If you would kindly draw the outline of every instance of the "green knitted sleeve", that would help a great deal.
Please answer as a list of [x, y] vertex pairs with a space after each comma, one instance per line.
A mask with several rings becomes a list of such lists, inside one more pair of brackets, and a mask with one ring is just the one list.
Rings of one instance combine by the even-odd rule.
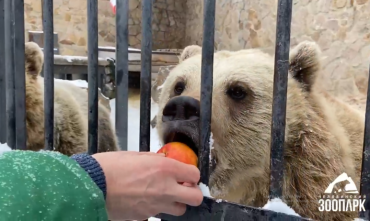
[[45, 151], [34, 152], [13, 150], [14, 151], [5, 152], [0, 155], [0, 221], [31, 221], [29, 220], [61, 221], [79, 220], [84, 221], [108, 221], [105, 205], [105, 201], [102, 193], [86, 172], [72, 159], [57, 152]]

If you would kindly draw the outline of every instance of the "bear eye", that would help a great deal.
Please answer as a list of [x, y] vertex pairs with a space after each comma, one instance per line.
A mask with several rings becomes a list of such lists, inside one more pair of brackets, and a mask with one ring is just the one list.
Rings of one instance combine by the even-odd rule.
[[174, 93], [177, 95], [179, 95], [184, 91], [185, 87], [185, 83], [183, 82], [179, 82], [175, 85], [174, 89]]
[[246, 91], [244, 90], [245, 89], [239, 86], [237, 86], [229, 88], [227, 92], [228, 96], [234, 100], [238, 101], [244, 99], [246, 95]]

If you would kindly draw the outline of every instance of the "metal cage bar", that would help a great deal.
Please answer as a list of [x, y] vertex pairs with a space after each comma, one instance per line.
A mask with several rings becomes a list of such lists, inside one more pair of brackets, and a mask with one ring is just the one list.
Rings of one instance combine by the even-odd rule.
[[287, 87], [289, 63], [290, 35], [292, 8], [292, 0], [278, 0], [277, 20], [276, 31], [275, 54], [274, 75], [273, 96], [272, 113], [271, 136], [270, 172], [270, 198], [281, 197], [282, 195], [282, 189], [284, 174], [284, 146], [285, 134], [286, 114], [287, 92]]
[[117, 1], [116, 10], [116, 66], [115, 70], [116, 96], [116, 123], [115, 121], [116, 133], [118, 138], [118, 142], [121, 150], [128, 150], [128, 101], [129, 89], [128, 60], [128, 36], [129, 32], [128, 28], [129, 12], [129, 1]]
[[215, 16], [216, 4], [216, 0], [204, 0], [203, 33], [202, 55], [201, 74], [201, 85], [200, 108], [200, 119], [199, 123], [200, 133], [199, 165], [199, 168], [201, 173], [200, 182], [208, 186], [209, 182], [209, 178], [210, 144], [209, 142], [211, 130], [212, 100], [213, 82], [213, 71], [214, 49]]
[[13, 0], [14, 14], [14, 61], [17, 60], [17, 65], [14, 66], [14, 79], [17, 79], [14, 81], [15, 89], [15, 116], [16, 122], [16, 149], [26, 149], [27, 141], [26, 118], [26, 107], [25, 98], [26, 94], [25, 83], [25, 44], [24, 27], [25, 29], [24, 20], [24, 0]]
[[88, 31], [88, 153], [93, 154], [98, 152], [98, 0], [87, 0], [87, 15], [88, 25], [87, 23]]
[[[0, 143], [6, 143], [7, 137], [7, 130], [6, 105], [6, 82], [5, 61], [5, 56], [1, 56], [0, 59], [0, 105], [0, 118]], [[4, 52], [5, 50], [5, 46], [4, 17], [4, 12], [5, 14], [4, 7], [4, 0], [0, 0], [0, 51]]]
[[54, 146], [54, 36], [53, 13], [53, 0], [43, 0], [43, 21], [44, 43], [44, 50], [43, 48], [44, 56], [44, 64], [43, 68], [44, 74], [44, 127], [45, 145], [44, 149], [53, 150]]
[[[215, 24], [215, 18], [216, 0], [204, 0], [203, 19], [203, 36], [202, 53], [201, 76], [201, 87], [200, 110], [200, 119], [199, 123], [200, 133], [199, 167], [201, 173], [200, 182], [208, 186], [209, 182], [209, 158], [210, 148], [209, 141], [211, 130], [212, 97], [213, 83], [214, 38]], [[204, 197], [202, 204], [198, 207], [187, 206], [186, 213], [182, 216], [176, 217], [165, 214], [159, 214], [157, 218], [168, 220], [220, 220], [224, 219], [226, 210], [217, 207], [223, 203], [218, 204], [214, 199], [208, 197]], [[232, 213], [230, 209], [229, 215], [233, 214], [232, 216], [228, 216], [226, 220], [241, 220], [239, 219], [234, 219], [240, 217], [237, 213]], [[221, 211], [222, 213], [216, 212]]]
[[5, 29], [5, 53], [4, 51], [5, 59], [6, 85], [6, 105], [7, 127], [7, 145], [14, 150], [15, 146], [15, 131], [16, 127], [15, 110], [15, 94], [14, 71], [15, 67], [14, 60], [14, 29], [13, 22], [14, 24], [14, 19], [13, 0], [5, 0], [4, 8], [5, 12], [5, 19], [4, 23]]
[[152, 59], [151, 55], [152, 51], [152, 12], [153, 0], [141, 0], [142, 8], [142, 30], [141, 53], [141, 63], [140, 86], [140, 126], [139, 147], [140, 151], [150, 151], [150, 127], [151, 105], [151, 71]]
[[[361, 175], [360, 188], [360, 195], [362, 196], [366, 195], [366, 199], [364, 205], [366, 211], [362, 211], [359, 213], [359, 217], [363, 219], [369, 219], [370, 217], [369, 210], [370, 212], [370, 204], [369, 200], [370, 196], [370, 77], [369, 77], [368, 82], [367, 96], [366, 103], [365, 121], [364, 136], [363, 146], [362, 163]], [[370, 67], [369, 69], [369, 76], [370, 76]]]

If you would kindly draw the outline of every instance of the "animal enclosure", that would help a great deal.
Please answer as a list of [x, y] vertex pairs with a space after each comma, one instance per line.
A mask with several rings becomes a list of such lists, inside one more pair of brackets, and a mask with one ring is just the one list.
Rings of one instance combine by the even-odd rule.
[[[0, 50], [3, 54], [0, 58], [0, 143], [6, 142], [11, 149], [25, 149], [27, 142], [25, 92], [24, 0], [0, 0]], [[284, 147], [288, 73], [289, 65], [290, 34], [292, 10], [292, 0], [279, 0], [277, 15], [274, 77], [271, 140], [270, 173], [270, 198], [281, 198], [284, 173]], [[204, 0], [204, 12], [201, 81], [200, 128], [199, 168], [201, 172], [200, 182], [208, 186], [210, 172], [210, 145], [213, 79], [214, 34], [215, 30], [215, 0]], [[129, 89], [128, 81], [129, 77], [128, 62], [128, 27], [129, 13], [128, 0], [117, 1], [116, 32], [116, 63], [115, 74], [116, 96], [116, 132], [121, 150], [127, 150], [128, 140], [128, 101]], [[205, 196], [202, 204], [198, 207], [187, 207], [186, 213], [180, 217], [176, 217], [164, 214], [159, 214], [155, 217], [166, 220], [309, 220], [305, 218], [218, 200]], [[142, 40], [141, 44], [140, 103], [140, 151], [150, 151], [150, 124], [152, 68], [152, 0], [142, 0]], [[88, 154], [95, 154], [98, 149], [98, 88], [99, 84], [98, 69], [98, 0], [87, 0], [88, 51]], [[53, 0], [44, 0], [43, 10], [44, 14], [43, 25], [45, 42], [44, 47], [44, 88], [45, 150], [53, 150], [54, 132], [54, 55]], [[368, 96], [366, 110], [366, 117], [360, 194], [370, 197], [370, 103], [368, 90]], [[368, 214], [362, 212], [359, 217], [368, 219]], [[368, 212], [370, 207], [367, 202], [364, 207]]]

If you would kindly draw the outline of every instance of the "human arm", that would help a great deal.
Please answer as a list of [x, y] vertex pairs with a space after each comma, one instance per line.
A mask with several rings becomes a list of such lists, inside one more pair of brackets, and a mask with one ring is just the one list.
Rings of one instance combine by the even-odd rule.
[[112, 152], [100, 153], [92, 155], [104, 170], [107, 189], [106, 205], [110, 220], [142, 220], [156, 215], [159, 213], [164, 213], [177, 216], [184, 214], [186, 210], [186, 205], [197, 206], [201, 204], [203, 199], [202, 193], [197, 184], [200, 178], [200, 173], [198, 168], [166, 157], [162, 154], [147, 152], [121, 151], [117, 152]]

